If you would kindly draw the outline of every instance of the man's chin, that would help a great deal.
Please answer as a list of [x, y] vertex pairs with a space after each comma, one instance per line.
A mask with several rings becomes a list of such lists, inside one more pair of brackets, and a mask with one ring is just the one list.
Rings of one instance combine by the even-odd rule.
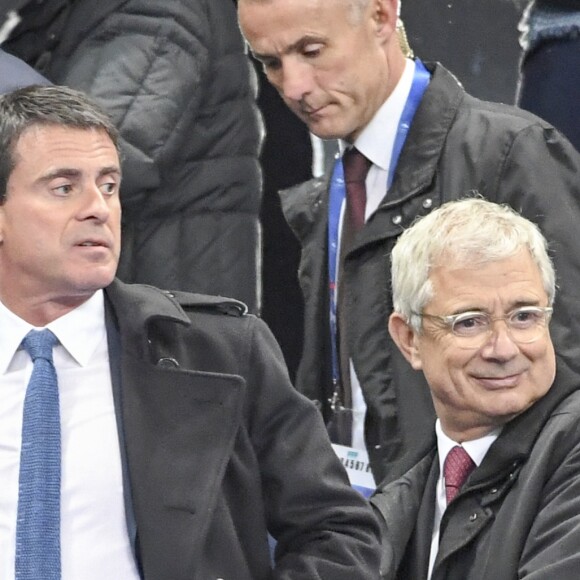
[[326, 123], [308, 120], [303, 118], [303, 120], [307, 126], [310, 132], [317, 137], [323, 140], [329, 140], [340, 139], [344, 138], [344, 134], [339, 130], [335, 127], [331, 126]]
[[110, 285], [114, 279], [116, 273], [108, 271], [99, 272], [97, 268], [96, 271], [85, 277], [80, 278], [74, 281], [73, 285], [79, 294], [89, 294], [89, 295]]
[[354, 141], [358, 133], [354, 133], [348, 128], [342, 125], [336, 126], [338, 125], [330, 120], [331, 119], [326, 118], [324, 119], [305, 121], [309, 131], [317, 137], [323, 140], [336, 140], [340, 139], [352, 144]]

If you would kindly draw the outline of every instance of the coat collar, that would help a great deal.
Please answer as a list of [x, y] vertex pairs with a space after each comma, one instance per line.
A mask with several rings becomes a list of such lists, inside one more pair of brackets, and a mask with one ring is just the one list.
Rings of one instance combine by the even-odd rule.
[[473, 489], [489, 485], [495, 481], [504, 478], [506, 473], [516, 473], [530, 454], [534, 445], [544, 426], [561, 402], [580, 387], [577, 376], [561, 357], [557, 356], [556, 375], [553, 385], [545, 396], [525, 412], [506, 424], [500, 435], [492, 445], [478, 469], [474, 471], [468, 482], [468, 488]]
[[[505, 425], [500, 435], [492, 445], [480, 466], [475, 470], [466, 483], [465, 491], [473, 491], [490, 486], [506, 478], [506, 474], [515, 474], [509, 479], [514, 480], [521, 466], [529, 456], [544, 426], [562, 402], [571, 394], [579, 389], [580, 385], [576, 374], [561, 357], [557, 356], [557, 371], [554, 383], [546, 395], [529, 409]], [[392, 496], [392, 490], [403, 483], [405, 488], [410, 481], [419, 485], [421, 494], [426, 475], [426, 466], [433, 462], [437, 463], [435, 432], [428, 442], [432, 449], [414, 467], [403, 474], [395, 472], [390, 474], [383, 482], [380, 488], [381, 493], [388, 492]]]
[[465, 96], [465, 92], [457, 79], [439, 63], [426, 63], [425, 65], [433, 77], [415, 114], [396, 169], [392, 187], [388, 197], [380, 207], [389, 207], [404, 202], [409, 197], [428, 187], [433, 181], [444, 144], [461, 103]]
[[[125, 479], [131, 487], [127, 495], [129, 532], [133, 541], [137, 536], [136, 553], [145, 577], [183, 579], [197, 577], [197, 570], [203, 561], [203, 548], [212, 523], [220, 519], [218, 504], [224, 502], [221, 491], [226, 471], [242, 421], [246, 387], [245, 379], [235, 374], [198, 371], [186, 355], [182, 367], [162, 365], [149, 356], [151, 342], [159, 340], [159, 327], [156, 332], [151, 322], [161, 319], [188, 328], [192, 323], [181, 305], [231, 311], [239, 306], [239, 302], [193, 294], [178, 295], [149, 286], [127, 284], [116, 279], [105, 291], [109, 325], [120, 331], [110, 333], [117, 341], [110, 350], [117, 353], [115, 369], [117, 382], [116, 403], [121, 412], [119, 416]], [[196, 332], [187, 332], [173, 344], [189, 354], [203, 350], [203, 357], [221, 359]], [[181, 334], [168, 327], [164, 332], [173, 337]]]
[[[361, 231], [352, 249], [401, 233], [402, 229], [400, 224], [386, 222], [380, 217], [383, 212], [402, 206], [409, 198], [415, 197], [429, 188], [435, 178], [440, 156], [444, 148], [444, 143], [466, 93], [456, 78], [439, 63], [426, 63], [425, 65], [432, 75], [431, 81], [416, 112], [398, 162], [392, 187], [375, 214]], [[320, 216], [327, 211], [327, 202], [330, 171], [322, 178], [317, 178], [280, 192], [284, 214], [291, 227], [302, 243], [311, 235], [321, 235], [320, 221], [326, 225], [326, 218]], [[431, 200], [432, 208], [439, 204]]]
[[189, 318], [175, 298], [174, 294], [151, 286], [135, 284], [126, 284], [116, 278], [110, 286], [105, 289], [105, 295], [113, 307], [114, 314], [122, 336], [124, 344], [131, 345], [136, 355], [146, 359], [148, 350], [148, 336], [146, 331], [152, 321], [159, 319], [169, 320], [179, 324], [188, 326], [192, 323]]

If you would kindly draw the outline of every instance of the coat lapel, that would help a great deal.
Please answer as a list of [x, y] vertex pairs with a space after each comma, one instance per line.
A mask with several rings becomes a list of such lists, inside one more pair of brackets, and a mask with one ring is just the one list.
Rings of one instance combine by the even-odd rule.
[[[112, 351], [111, 365], [114, 377], [114, 361], [119, 359], [114, 353], [120, 351], [120, 388], [115, 400], [120, 407], [120, 436], [130, 492], [125, 498], [133, 503], [127, 514], [134, 514], [137, 538], [136, 549], [145, 578], [170, 578], [174, 580], [197, 577], [195, 568], [218, 496], [241, 422], [245, 388], [245, 382], [240, 376], [198, 371], [188, 367], [188, 360], [177, 355], [159, 360], [151, 356], [152, 348], [158, 337], [148, 334], [152, 319], [167, 320], [169, 333], [177, 327], [187, 327], [191, 321], [170, 295], [144, 286], [128, 286], [116, 281], [106, 292], [110, 308], [108, 325], [120, 332], [121, 342]], [[195, 341], [188, 339], [188, 348], [195, 350]]]
[[145, 576], [175, 578], [195, 577], [195, 563], [209, 524], [209, 517], [213, 510], [241, 420], [244, 382], [240, 377], [149, 366], [138, 360], [127, 358], [123, 364], [123, 420], [132, 493], [142, 563]]
[[[439, 471], [437, 455], [436, 453], [432, 459], [428, 475], [423, 490], [423, 494], [420, 507], [417, 516], [415, 529], [409, 545], [405, 568], [409, 578], [427, 578], [433, 532], [433, 528], [435, 508], [435, 492]], [[401, 578], [405, 578], [405, 574], [398, 576]]]

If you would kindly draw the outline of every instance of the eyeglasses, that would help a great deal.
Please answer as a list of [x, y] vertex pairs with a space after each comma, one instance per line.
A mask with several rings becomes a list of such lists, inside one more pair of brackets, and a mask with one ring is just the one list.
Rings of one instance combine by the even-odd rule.
[[540, 307], [528, 306], [515, 309], [504, 317], [493, 317], [484, 312], [476, 311], [463, 312], [455, 315], [442, 316], [414, 313], [418, 316], [439, 322], [449, 329], [456, 338], [460, 347], [468, 349], [477, 349], [485, 344], [492, 332], [493, 322], [503, 320], [506, 324], [508, 332], [514, 342], [526, 344], [534, 342], [542, 336], [550, 320], [553, 311], [553, 307]]

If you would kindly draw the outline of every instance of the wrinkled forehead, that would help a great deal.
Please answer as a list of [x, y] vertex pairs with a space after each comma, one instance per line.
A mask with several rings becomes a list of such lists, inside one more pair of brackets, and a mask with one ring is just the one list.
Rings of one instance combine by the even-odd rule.
[[[321, 17], [326, 14], [349, 14], [352, 8], [360, 4], [361, 0], [238, 0], [238, 18], [243, 32], [247, 30], [261, 30], [265, 36], [272, 32], [270, 28], [261, 28], [259, 24], [265, 22], [275, 23], [281, 25], [285, 22], [289, 25], [301, 22], [305, 25], [309, 24], [313, 25], [323, 23], [317, 19], [312, 19], [316, 16]], [[365, 4], [368, 0], [362, 0]]]
[[464, 260], [456, 261], [450, 259], [445, 262], [440, 260], [439, 265], [431, 268], [428, 277], [432, 291], [431, 301], [441, 305], [453, 305], [457, 310], [474, 309], [482, 309], [490, 300], [508, 304], [510, 308], [520, 305], [545, 305], [548, 297], [540, 269], [527, 249], [523, 249], [515, 254], [501, 258], [468, 262]]
[[253, 53], [258, 57], [279, 57], [299, 51], [300, 46], [310, 40], [326, 42], [339, 42], [352, 25], [349, 16], [349, 0], [272, 0], [265, 2], [250, 0], [241, 0], [238, 9], [240, 28]]
[[121, 166], [117, 149], [113, 141], [105, 129], [97, 128], [77, 128], [47, 124], [28, 127], [15, 144], [10, 171], [7, 177], [6, 191], [13, 188], [28, 188], [45, 183], [56, 176], [70, 176], [114, 174], [121, 175]]
[[522, 260], [534, 262], [530, 249], [526, 244], [514, 244], [499, 246], [494, 246], [491, 244], [487, 246], [474, 245], [470, 246], [463, 244], [449, 245], [431, 254], [430, 265], [431, 269], [438, 267], [453, 269], [476, 268], [484, 267], [504, 260], [516, 257]]
[[81, 154], [80, 144], [89, 143], [95, 146], [105, 147], [118, 157], [118, 148], [114, 141], [105, 128], [99, 127], [80, 127], [72, 125], [54, 123], [40, 122], [26, 127], [15, 139], [13, 143], [14, 160], [25, 152], [29, 154], [35, 149], [40, 149], [44, 151], [48, 148], [68, 147], [74, 153]]

